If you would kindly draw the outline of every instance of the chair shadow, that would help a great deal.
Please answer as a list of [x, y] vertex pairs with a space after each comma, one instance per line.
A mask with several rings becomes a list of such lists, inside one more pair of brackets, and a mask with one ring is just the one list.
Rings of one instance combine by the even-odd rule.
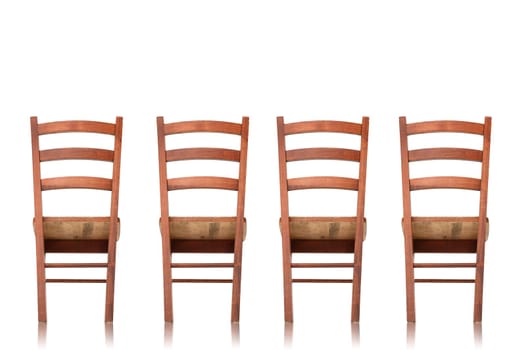
[[[289, 349], [293, 347], [294, 329], [294, 324], [290, 322], [285, 322], [284, 327], [284, 347]], [[352, 322], [350, 332], [351, 330], [352, 348], [360, 348], [360, 323], [356, 322]]]
[[240, 326], [239, 322], [232, 322], [231, 325], [231, 338], [232, 348], [236, 349], [240, 348]]
[[38, 328], [37, 332], [38, 336], [38, 348], [40, 349], [44, 349], [46, 348], [47, 340], [47, 323], [45, 322], [38, 322]]
[[[406, 341], [407, 349], [413, 349], [415, 346], [416, 337], [417, 337], [416, 323], [412, 322], [408, 322], [407, 324]], [[473, 323], [473, 343], [476, 348], [483, 348], [483, 336], [482, 323]]]
[[[165, 322], [164, 327], [164, 348], [172, 348], [174, 336], [174, 327], [173, 323]], [[238, 322], [232, 322], [231, 325], [231, 343], [233, 349], [240, 348], [240, 326]]]
[[105, 323], [105, 343], [107, 348], [113, 348], [114, 342], [114, 329], [112, 321], [107, 323]]

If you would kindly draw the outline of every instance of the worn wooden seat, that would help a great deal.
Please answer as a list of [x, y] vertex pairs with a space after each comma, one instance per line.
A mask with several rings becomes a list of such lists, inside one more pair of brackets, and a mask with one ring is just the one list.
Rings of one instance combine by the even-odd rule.
[[[162, 240], [164, 292], [164, 314], [166, 322], [173, 322], [172, 283], [232, 283], [232, 299], [231, 322], [239, 322], [240, 306], [242, 244], [246, 234], [246, 220], [244, 216], [245, 189], [249, 118], [244, 116], [241, 123], [217, 121], [188, 121], [165, 123], [163, 117], [157, 117], [161, 214], [160, 225]], [[184, 190], [193, 189], [217, 189], [237, 192], [236, 216], [228, 217], [186, 217], [170, 216], [168, 192]], [[212, 160], [234, 162], [239, 165], [237, 178], [210, 176], [168, 177], [167, 164], [187, 160]], [[201, 137], [207, 133], [231, 134], [239, 136], [240, 144], [239, 149], [209, 148], [184, 148], [166, 149], [166, 137], [173, 134], [201, 133]], [[172, 268], [233, 268], [233, 279], [172, 279]], [[233, 263], [173, 263], [172, 253], [233, 253]], [[195, 198], [207, 199], [201, 192]], [[177, 206], [185, 206], [182, 200]]]
[[[179, 239], [194, 240], [235, 240], [237, 217], [170, 217], [169, 219], [169, 226], [170, 238], [175, 240]], [[246, 237], [246, 218], [243, 221], [243, 241]]]
[[[110, 235], [111, 221], [111, 217], [43, 217], [43, 232], [45, 240], [108, 240]], [[116, 240], [118, 240], [120, 235], [120, 220], [117, 220]]]
[[[293, 322], [292, 283], [353, 283], [353, 290], [351, 318], [353, 322], [359, 321], [361, 280], [362, 247], [366, 229], [364, 214], [365, 190], [369, 121], [368, 117], [362, 117], [362, 124], [340, 121], [308, 121], [285, 123], [283, 117], [277, 117], [277, 124], [281, 211], [280, 227], [282, 239], [284, 291], [284, 317], [286, 322]], [[332, 189], [357, 192], [355, 216], [345, 217], [321, 217], [317, 216], [299, 217], [289, 215], [289, 191], [310, 190], [311, 189]], [[358, 178], [331, 176], [309, 176], [288, 178], [288, 166], [290, 162], [333, 160], [359, 163]], [[292, 135], [316, 133], [321, 132], [355, 135], [360, 138], [360, 149], [319, 147], [288, 149], [286, 145], [287, 136]], [[292, 268], [353, 268], [353, 279], [298, 279], [292, 277]], [[291, 256], [296, 253], [354, 253], [353, 263], [294, 263]], [[346, 202], [342, 206], [348, 207], [350, 203]]]
[[[120, 229], [118, 209], [122, 129], [122, 117], [117, 117], [115, 123], [91, 121], [63, 121], [39, 123], [37, 117], [31, 117], [31, 129], [35, 214], [33, 221], [36, 242], [38, 302], [38, 320], [45, 323], [47, 319], [46, 294], [46, 283], [106, 283], [105, 322], [112, 322], [113, 318], [116, 245]], [[49, 191], [79, 189], [111, 192], [110, 216], [104, 217], [51, 217], [43, 215], [43, 205], [42, 192]], [[41, 178], [41, 162], [70, 161], [99, 161], [112, 163], [112, 178], [88, 176], [65, 176]], [[40, 139], [43, 135], [48, 138], [56, 134], [80, 133], [108, 135], [113, 138], [113, 149], [68, 147], [64, 148], [40, 149]], [[106, 279], [46, 279], [46, 268], [106, 268]], [[106, 253], [107, 263], [46, 263], [46, 253]]]
[[[403, 203], [404, 213], [402, 223], [405, 240], [407, 320], [415, 323], [415, 283], [475, 283], [474, 322], [480, 322], [482, 318], [482, 303], [485, 242], [489, 234], [489, 222], [487, 216], [487, 202], [491, 124], [491, 117], [486, 117], [483, 124], [463, 121], [429, 121], [408, 124], [405, 117], [400, 117], [400, 133]], [[474, 217], [416, 217], [412, 215], [411, 193], [415, 191], [438, 190], [442, 189], [475, 191], [479, 192], [478, 209], [479, 216]], [[453, 133], [480, 136], [482, 149], [475, 149], [444, 147], [409, 149], [408, 140], [412, 135], [423, 135], [436, 133]], [[432, 176], [415, 178], [410, 175], [410, 163], [418, 162], [426, 164], [444, 160], [452, 160], [459, 161], [456, 170], [461, 169], [466, 162], [480, 163], [480, 177], [446, 176]], [[414, 279], [414, 268], [475, 268], [475, 279]], [[475, 263], [414, 263], [416, 253], [475, 253]]]
[[[289, 228], [290, 238], [293, 240], [354, 240], [356, 236], [357, 224], [356, 217], [289, 217]], [[363, 223], [363, 241], [366, 237], [366, 221], [364, 218]], [[280, 230], [282, 230], [281, 220], [280, 222]]]
[[[413, 217], [411, 222], [413, 239], [418, 240], [476, 240], [478, 235], [478, 217]], [[485, 240], [487, 240], [489, 236], [489, 220], [486, 219]]]

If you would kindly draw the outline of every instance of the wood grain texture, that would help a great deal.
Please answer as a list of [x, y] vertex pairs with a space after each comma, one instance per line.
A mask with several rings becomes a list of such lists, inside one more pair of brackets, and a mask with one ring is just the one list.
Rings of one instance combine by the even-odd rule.
[[419, 190], [436, 189], [455, 189], [472, 190], [479, 191], [481, 186], [481, 181], [478, 179], [465, 177], [451, 176], [438, 176], [434, 177], [415, 178], [410, 180], [410, 187], [411, 191]]
[[241, 124], [229, 122], [219, 121], [184, 121], [180, 122], [176, 122], [172, 123], [164, 124], [164, 135], [178, 134], [181, 133], [206, 132], [222, 133], [240, 135], [241, 133]]
[[292, 178], [287, 181], [289, 191], [297, 190], [314, 189], [331, 189], [354, 190], [358, 190], [358, 179], [332, 176], [313, 176], [315, 177], [310, 177]]
[[284, 135], [288, 135], [305, 133], [320, 132], [327, 132], [346, 133], [350, 134], [361, 135], [361, 124], [354, 123], [350, 122], [339, 121], [321, 120], [316, 121], [308, 121], [289, 123], [284, 125]]
[[174, 190], [191, 189], [213, 189], [234, 190], [234, 191], [238, 189], [238, 180], [236, 179], [223, 177], [205, 176], [197, 176], [193, 177], [189, 177], [173, 178], [168, 180], [168, 190], [170, 191]]
[[420, 122], [409, 124], [407, 124], [407, 135], [412, 135], [426, 133], [444, 132], [465, 133], [483, 135], [484, 131], [484, 124], [462, 121], [452, 121], [434, 121]]
[[58, 148], [56, 149], [52, 149], [40, 151], [40, 161], [43, 162], [47, 161], [64, 160], [92, 160], [113, 162], [113, 151], [109, 150], [93, 148]]
[[482, 162], [483, 156], [483, 152], [479, 150], [468, 149], [462, 148], [429, 148], [425, 149], [412, 150], [409, 152], [408, 158], [410, 162], [414, 161], [433, 160], [460, 160]]
[[341, 160], [359, 162], [360, 160], [360, 152], [355, 150], [350, 149], [334, 148], [305, 148], [303, 149], [298, 149], [290, 150], [286, 152], [286, 158], [288, 162], [292, 161], [311, 160]]
[[217, 148], [186, 148], [184, 149], [178, 149], [166, 151], [166, 161], [195, 160], [199, 159], [218, 160], [232, 161], [239, 162], [240, 158], [240, 152], [236, 150]]
[[58, 121], [38, 124], [38, 134], [42, 135], [58, 133], [80, 132], [89, 133], [98, 133], [102, 134], [115, 135], [115, 124], [95, 121], [86, 121]]
[[64, 177], [58, 177], [42, 179], [41, 182], [41, 187], [42, 191], [64, 189], [90, 189], [110, 191], [112, 190], [112, 179], [102, 178], [98, 177], [78, 176], [68, 176]]

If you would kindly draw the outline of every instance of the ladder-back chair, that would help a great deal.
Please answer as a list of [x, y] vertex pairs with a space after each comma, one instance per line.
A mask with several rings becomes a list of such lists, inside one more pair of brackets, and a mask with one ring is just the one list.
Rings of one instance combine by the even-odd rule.
[[[484, 260], [484, 252], [489, 226], [487, 216], [487, 199], [489, 164], [491, 124], [491, 117], [486, 117], [483, 124], [463, 121], [428, 121], [408, 124], [405, 117], [399, 117], [400, 131], [401, 157], [403, 199], [403, 219], [402, 223], [405, 241], [407, 322], [415, 322], [415, 283], [475, 283], [474, 308], [474, 322], [480, 322], [482, 318], [482, 307]], [[420, 217], [412, 215], [411, 192], [431, 189], [453, 189], [478, 191], [480, 195], [478, 201], [478, 216], [460, 217], [445, 216]], [[417, 161], [454, 160], [477, 162], [481, 164], [480, 178], [459, 176], [434, 176], [413, 178], [410, 174], [410, 164]], [[440, 147], [413, 149], [409, 150], [408, 143], [409, 135], [443, 133], [469, 134], [481, 136], [481, 149]], [[415, 279], [414, 268], [475, 268], [475, 279]], [[475, 263], [415, 263], [415, 253], [476, 253]], [[460, 162], [459, 167], [465, 168], [466, 163]]]
[[[39, 123], [36, 117], [31, 117], [32, 154], [35, 216], [33, 221], [36, 241], [38, 307], [38, 321], [47, 322], [46, 299], [46, 283], [106, 283], [105, 322], [113, 322], [116, 244], [119, 234], [118, 204], [121, 154], [122, 126], [122, 117], [117, 117], [115, 123], [91, 121], [62, 121]], [[111, 191], [110, 216], [100, 217], [66, 217], [44, 216], [42, 195], [44, 191], [58, 190], [61, 189], [81, 189]], [[66, 176], [41, 178], [41, 163], [60, 160], [82, 160], [112, 162], [112, 178], [86, 176]], [[63, 134], [65, 133], [78, 133], [105, 134], [113, 137], [113, 149], [87, 148], [71, 147], [40, 150], [41, 136], [50, 137], [54, 134]], [[46, 279], [46, 268], [106, 268], [106, 279]], [[46, 253], [107, 253], [107, 263], [46, 263]]]
[[[248, 142], [249, 118], [244, 116], [241, 123], [218, 121], [188, 121], [165, 123], [163, 117], [157, 117], [161, 214], [160, 225], [162, 240], [165, 322], [173, 322], [172, 283], [232, 283], [231, 322], [239, 322], [240, 306], [242, 251], [242, 245], [246, 231], [246, 221], [244, 217], [247, 153]], [[226, 217], [186, 217], [170, 216], [168, 192], [185, 189], [215, 189], [237, 191], [237, 203], [236, 216]], [[238, 178], [232, 178], [213, 176], [200, 176], [168, 178], [167, 163], [184, 160], [215, 160], [235, 162], [239, 163]], [[166, 136], [186, 133], [211, 133], [240, 135], [240, 150], [219, 148], [186, 148], [166, 149]], [[233, 279], [172, 279], [172, 268], [233, 268]], [[171, 253], [233, 253], [233, 263], [173, 263]]]
[[[285, 124], [283, 117], [277, 117], [277, 125], [280, 183], [281, 213], [280, 225], [282, 237], [284, 291], [284, 317], [286, 322], [293, 322], [292, 283], [353, 283], [351, 319], [358, 323], [360, 315], [360, 300], [362, 257], [362, 247], [365, 236], [365, 222], [364, 211], [369, 121], [369, 117], [362, 117], [362, 124], [340, 121], [305, 121]], [[355, 216], [341, 217], [289, 217], [289, 191], [304, 190], [307, 189], [332, 189], [357, 191], [357, 199]], [[288, 163], [292, 162], [322, 159], [359, 162], [358, 178], [330, 176], [319, 176], [288, 178]], [[341, 148], [312, 148], [288, 149], [286, 145], [286, 137], [292, 135], [318, 132], [352, 134], [360, 137], [360, 150]], [[353, 279], [293, 279], [292, 268], [353, 268]], [[354, 253], [354, 263], [292, 263], [292, 253]], [[347, 207], [349, 203], [341, 203]]]

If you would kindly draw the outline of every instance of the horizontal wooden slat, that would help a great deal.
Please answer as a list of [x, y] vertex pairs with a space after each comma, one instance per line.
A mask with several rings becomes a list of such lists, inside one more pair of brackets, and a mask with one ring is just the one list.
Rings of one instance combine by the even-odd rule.
[[414, 268], [474, 268], [476, 267], [476, 263], [417, 263], [413, 264]]
[[426, 133], [443, 132], [448, 132], [469, 133], [474, 134], [483, 135], [484, 129], [484, 124], [462, 121], [430, 121], [426, 122], [422, 122], [407, 124], [407, 134], [410, 135]]
[[106, 280], [104, 279], [46, 279], [46, 282], [51, 283], [106, 283]]
[[418, 283], [473, 283], [476, 281], [472, 279], [415, 279], [415, 282]]
[[439, 159], [448, 160], [458, 160], [475, 161], [482, 162], [483, 153], [479, 150], [459, 148], [429, 148], [427, 149], [421, 149], [409, 151], [409, 161], [435, 160]]
[[166, 152], [166, 159], [168, 162], [173, 161], [185, 160], [202, 159], [222, 160], [229, 161], [235, 161], [239, 162], [240, 158], [240, 152], [236, 150], [229, 149], [215, 148], [187, 148], [183, 149], [178, 149], [170, 150]]
[[350, 122], [338, 121], [304, 121], [302, 122], [289, 123], [284, 125], [284, 134], [287, 135], [304, 133], [317, 132], [327, 132], [348, 133], [357, 135], [361, 135], [361, 124], [354, 123]]
[[46, 263], [45, 266], [47, 268], [105, 268], [107, 267], [107, 263]]
[[316, 188], [354, 190], [358, 190], [358, 181], [357, 179], [341, 177], [329, 176], [318, 176], [314, 177], [310, 177], [292, 178], [287, 181], [288, 185], [288, 190], [292, 191], [293, 190], [314, 189]]
[[44, 150], [40, 152], [40, 161], [42, 162], [46, 161], [63, 160], [92, 160], [109, 161], [113, 161], [113, 151], [103, 149], [89, 148], [58, 148], [54, 149]]
[[234, 190], [238, 190], [238, 181], [237, 179], [221, 177], [198, 176], [194, 177], [185, 177], [169, 179], [168, 182], [168, 190], [193, 189], [215, 189]]
[[54, 133], [77, 132], [97, 133], [113, 135], [115, 134], [115, 124], [102, 122], [92, 121], [55, 121], [57, 122], [42, 123], [38, 125], [38, 131], [39, 135], [51, 134]]
[[312, 160], [320, 159], [335, 160], [339, 160], [354, 161], [358, 162], [360, 159], [360, 152], [355, 150], [338, 148], [306, 148], [302, 149], [298, 149], [290, 150], [286, 152], [286, 160], [289, 161]]
[[343, 240], [291, 240], [291, 252], [300, 253], [353, 253], [354, 249], [355, 241]]
[[185, 121], [181, 122], [177, 122], [165, 124], [164, 130], [166, 135], [181, 133], [202, 132], [206, 132], [223, 133], [239, 135], [241, 134], [241, 124], [229, 122], [219, 121]]
[[476, 190], [480, 190], [481, 183], [480, 179], [470, 178], [466, 177], [448, 176], [440, 176], [436, 177], [429, 177], [410, 179], [410, 190], [415, 190], [436, 189], [440, 188], [445, 189], [455, 189]]
[[200, 239], [196, 240], [178, 240], [171, 239], [171, 252], [176, 253], [233, 253], [234, 249], [234, 240], [204, 240]]
[[351, 283], [354, 281], [351, 279], [293, 279], [292, 282], [297, 283]]
[[65, 189], [91, 189], [104, 190], [111, 191], [112, 187], [112, 180], [104, 178], [97, 177], [75, 176], [70, 176], [66, 177], [59, 177], [43, 179], [41, 181], [42, 190], [44, 191], [48, 190]]
[[231, 268], [235, 265], [232, 263], [172, 263], [171, 266], [173, 268]]
[[355, 264], [351, 263], [292, 263], [291, 266], [293, 268], [353, 268]]
[[232, 283], [232, 279], [172, 279], [172, 283]]
[[51, 240], [45, 239], [45, 251], [49, 253], [61, 253], [65, 252], [78, 253], [108, 253], [108, 240]]
[[413, 249], [415, 253], [476, 253], [477, 240], [424, 240], [418, 239], [413, 241]]

